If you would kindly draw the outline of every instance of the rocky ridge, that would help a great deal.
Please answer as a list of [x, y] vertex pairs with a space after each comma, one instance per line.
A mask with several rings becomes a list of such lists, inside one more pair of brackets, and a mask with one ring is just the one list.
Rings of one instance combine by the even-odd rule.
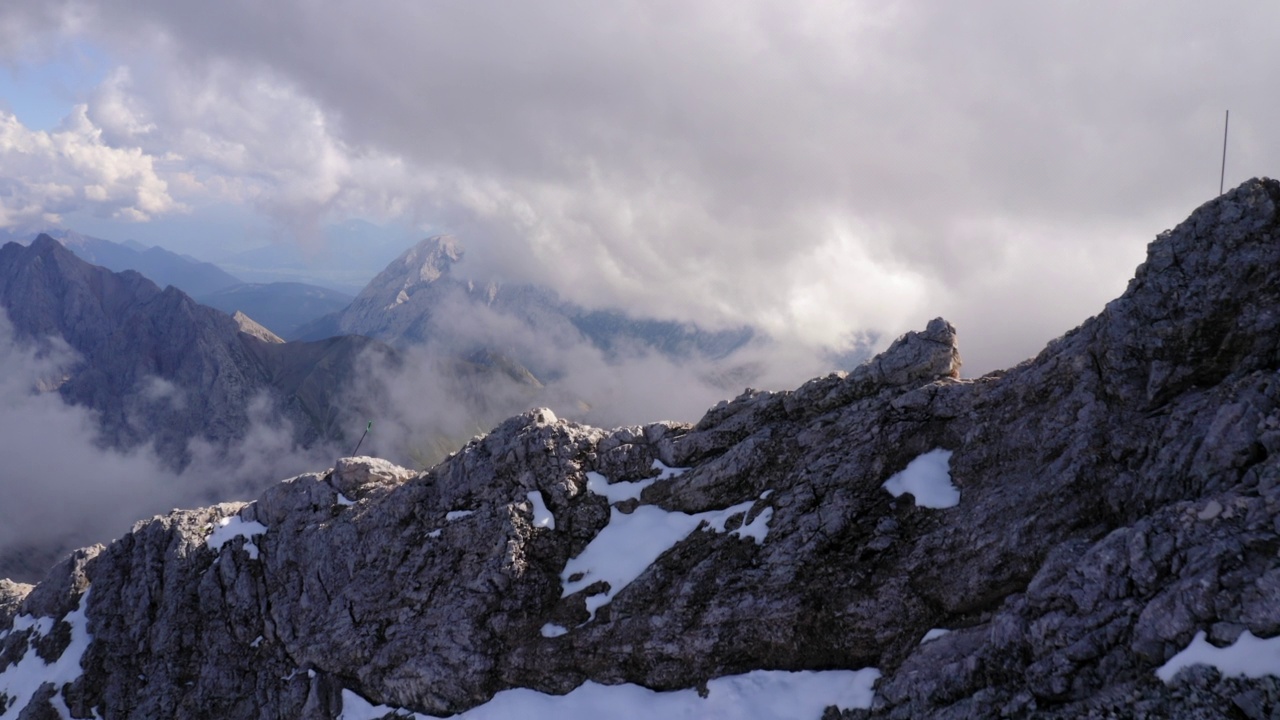
[[[850, 374], [835, 373], [788, 392], [747, 392], [712, 409], [695, 426], [667, 423], [605, 430], [564, 422], [544, 410], [517, 415], [420, 475], [371, 458], [344, 459], [331, 470], [282, 481], [251, 504], [228, 504], [152, 518], [113, 544], [77, 551], [37, 586], [0, 585], [0, 670], [1, 693], [7, 667], [78, 651], [82, 672], [22, 697], [22, 717], [41, 717], [63, 703], [74, 717], [338, 717], [346, 690], [378, 703], [439, 715], [464, 711], [513, 686], [564, 694], [587, 680], [676, 690], [752, 669], [880, 669], [872, 707], [828, 711], [824, 718], [1112, 717], [1265, 718], [1280, 712], [1277, 678], [1235, 678], [1194, 666], [1165, 683], [1154, 672], [1202, 632], [1217, 644], [1280, 635], [1280, 182], [1255, 179], [1196, 210], [1186, 222], [1158, 237], [1125, 293], [1035, 358], [1005, 372], [962, 381], [954, 328], [939, 318]], [[626, 583], [565, 574], [615, 525], [657, 511], [698, 524]], [[961, 498], [953, 507], [930, 507], [885, 491], [885, 481], [936, 448], [951, 451], [946, 469]], [[6, 719], [19, 710], [13, 696], [0, 709]], [[82, 625], [92, 638], [83, 648], [73, 642]], [[952, 632], [921, 643], [934, 627]]]

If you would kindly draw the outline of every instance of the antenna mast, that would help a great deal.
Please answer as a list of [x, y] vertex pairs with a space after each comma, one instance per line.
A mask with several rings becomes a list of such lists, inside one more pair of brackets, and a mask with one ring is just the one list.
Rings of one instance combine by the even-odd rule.
[[1227, 135], [1229, 127], [1229, 111], [1227, 109], [1224, 120], [1224, 135], [1222, 159], [1222, 163], [1220, 177], [1220, 188], [1219, 195], [1223, 194], [1225, 175], [1225, 168], [1227, 145]]

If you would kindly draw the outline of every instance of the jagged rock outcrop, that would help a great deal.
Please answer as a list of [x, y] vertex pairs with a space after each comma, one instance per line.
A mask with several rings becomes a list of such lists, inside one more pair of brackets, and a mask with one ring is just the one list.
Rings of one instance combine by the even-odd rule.
[[16, 613], [19, 605], [33, 587], [29, 584], [17, 583], [7, 579], [0, 579], [0, 627], [8, 627]]
[[[880, 668], [873, 707], [827, 713], [852, 718], [1275, 717], [1280, 696], [1277, 678], [1224, 678], [1208, 668], [1187, 669], [1166, 685], [1154, 672], [1202, 631], [1217, 643], [1280, 635], [1280, 185], [1256, 179], [1203, 206], [1178, 228], [1157, 238], [1124, 295], [1028, 362], [975, 380], [959, 380], [955, 330], [939, 319], [854, 372], [816, 379], [791, 392], [746, 392], [691, 425], [665, 423], [606, 431], [559, 420], [547, 410], [515, 416], [426, 473], [415, 475], [371, 459], [346, 459], [331, 471], [300, 476], [271, 487], [257, 502], [182, 511], [141, 523], [116, 543], [72, 556], [21, 601], [20, 613], [63, 620], [73, 638], [81, 611], [92, 639], [81, 655], [83, 674], [30, 699], [33, 708], [63, 701], [76, 717], [337, 717], [345, 689], [379, 703], [437, 714], [461, 712], [512, 686], [563, 694], [587, 680], [673, 690], [753, 669]], [[660, 515], [672, 536], [634, 578], [588, 559], [631, 524]], [[943, 457], [958, 504], [887, 493], [885, 483], [924, 456]], [[0, 669], [31, 652], [65, 653], [56, 631], [13, 630], [2, 643]], [[953, 631], [921, 643], [934, 627]]]

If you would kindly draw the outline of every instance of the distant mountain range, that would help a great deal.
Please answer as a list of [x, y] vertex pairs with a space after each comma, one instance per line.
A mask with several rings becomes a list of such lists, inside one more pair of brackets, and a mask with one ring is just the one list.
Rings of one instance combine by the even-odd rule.
[[403, 251], [406, 242], [402, 233], [385, 229], [360, 220], [351, 220], [322, 228], [320, 239], [312, 243], [282, 242], [242, 251], [216, 259], [220, 266], [252, 283], [297, 282], [330, 287], [354, 296], [376, 274]]
[[199, 302], [228, 313], [243, 312], [284, 339], [297, 339], [301, 328], [319, 318], [344, 309], [355, 298], [344, 293], [310, 284], [291, 282], [244, 283], [222, 288], [214, 292], [195, 296]]
[[455, 265], [463, 259], [464, 251], [455, 237], [434, 235], [409, 249], [377, 275], [345, 309], [298, 329], [298, 338], [311, 339], [345, 333], [365, 335], [401, 347], [425, 343], [464, 357], [480, 352], [510, 358], [543, 379], [553, 379], [555, 370], [540, 363], [539, 348], [549, 344], [565, 347], [585, 343], [611, 356], [631, 352], [655, 352], [674, 358], [724, 359], [753, 340], [757, 335], [751, 327], [709, 332], [689, 323], [635, 318], [614, 310], [591, 310], [560, 299], [553, 291], [539, 286], [482, 281], [455, 273]]
[[[385, 385], [402, 381], [403, 361], [392, 347], [429, 349], [414, 360], [430, 375], [438, 413], [461, 417], [448, 428], [407, 440], [406, 452], [427, 462], [468, 432], [482, 431], [487, 421], [514, 412], [568, 372], [561, 360], [577, 348], [593, 348], [607, 358], [639, 353], [716, 361], [726, 359], [756, 337], [750, 327], [710, 333], [689, 324], [631, 317], [616, 311], [588, 310], [559, 299], [551, 290], [530, 285], [483, 284], [453, 274], [463, 252], [456, 240], [441, 235], [424, 240], [387, 266], [354, 300], [337, 292], [298, 283], [247, 284], [209, 264], [156, 248], [145, 249], [64, 231], [59, 239], [43, 233], [25, 246], [13, 242], [0, 249], [0, 302], [20, 339], [64, 338], [81, 360], [57, 389], [66, 402], [95, 410], [106, 446], [129, 450], [152, 442], [162, 459], [179, 469], [188, 461], [193, 438], [224, 446], [243, 438], [252, 400], [262, 394], [291, 426], [299, 446], [349, 440], [336, 423], [364, 414], [355, 407], [339, 408], [339, 396], [360, 376], [362, 395], [371, 403], [394, 392]], [[124, 266], [148, 257], [157, 259], [148, 271], [171, 282], [164, 290], [135, 269], [114, 272], [89, 260]], [[587, 409], [597, 401], [590, 392], [562, 386], [554, 397]], [[727, 363], [715, 374], [736, 385], [750, 380], [750, 369]], [[195, 301], [178, 283], [191, 287], [217, 287]]]
[[356, 336], [332, 338], [316, 343], [281, 343], [247, 332], [227, 313], [199, 304], [171, 285], [163, 290], [134, 270], [117, 273], [82, 260], [49, 235], [40, 235], [27, 248], [12, 242], [0, 249], [0, 305], [7, 313], [18, 339], [37, 341], [50, 336], [63, 338], [80, 358], [57, 389], [67, 402], [88, 407], [98, 412], [103, 440], [109, 446], [127, 450], [153, 441], [159, 455], [178, 469], [190, 459], [188, 443], [196, 437], [219, 445], [241, 439], [248, 425], [249, 404], [259, 395], [267, 395], [282, 418], [290, 422], [299, 445], [342, 440], [343, 432], [335, 426], [337, 394], [354, 371], [356, 357], [370, 348], [389, 356], [393, 351], [375, 341]]
[[[461, 244], [452, 236], [434, 236], [421, 241], [384, 266], [374, 265], [391, 252], [385, 239], [359, 223], [347, 223], [322, 252], [340, 255], [354, 279], [382, 269], [355, 297], [327, 287], [294, 281], [245, 282], [215, 264], [132, 241], [115, 242], [60, 228], [45, 233], [87, 262], [118, 272], [135, 270], [161, 287], [172, 285], [201, 303], [228, 313], [242, 312], [284, 340], [318, 340], [341, 335], [364, 335], [402, 348], [430, 342], [436, 350], [483, 364], [515, 365], [543, 379], [554, 379], [556, 370], [540, 363], [533, 345], [587, 343], [611, 357], [631, 352], [656, 352], [674, 359], [725, 359], [758, 337], [750, 326], [710, 332], [688, 323], [634, 317], [618, 310], [588, 309], [563, 300], [548, 288], [527, 284], [507, 284], [458, 275], [452, 267], [464, 257]], [[239, 273], [257, 278], [304, 276], [310, 266], [306, 250], [294, 245], [273, 245], [240, 253], [230, 258]], [[20, 244], [29, 244], [35, 235], [14, 236]]]
[[[243, 282], [214, 264], [175, 253], [157, 246], [147, 247], [133, 241], [117, 242], [89, 236], [70, 230], [60, 229], [43, 233], [57, 240], [83, 260], [116, 272], [130, 270], [137, 271], [161, 287], [171, 285], [191, 295], [206, 295]], [[30, 244], [38, 234], [33, 234], [18, 240], [22, 244]]]
[[[228, 313], [243, 312], [281, 337], [292, 340], [301, 326], [341, 309], [350, 303], [354, 296], [325, 287], [297, 282], [246, 283], [217, 265], [173, 252], [157, 246], [147, 247], [130, 240], [118, 242], [90, 236], [66, 229], [53, 229], [45, 232], [84, 261], [117, 272], [132, 270], [138, 272], [161, 287], [172, 285], [202, 303]], [[13, 240], [24, 245], [30, 244], [39, 233], [12, 236]]]

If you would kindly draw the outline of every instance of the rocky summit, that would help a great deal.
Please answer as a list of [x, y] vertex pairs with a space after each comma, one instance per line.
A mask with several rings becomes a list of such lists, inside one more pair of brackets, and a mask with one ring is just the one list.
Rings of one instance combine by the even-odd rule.
[[564, 422], [543, 409], [514, 417], [420, 475], [372, 458], [344, 458], [335, 468], [282, 481], [254, 502], [180, 511], [141, 522], [115, 543], [74, 552], [35, 587], [0, 583], [0, 707], [2, 718], [364, 718], [408, 712], [440, 716], [480, 709], [520, 687], [553, 696], [637, 685], [711, 707], [732, 677], [838, 677], [867, 688], [809, 709], [783, 708], [778, 718], [1269, 718], [1280, 709], [1280, 519], [1280, 182], [1255, 179], [1209, 203], [1154, 241], [1125, 293], [1029, 362], [979, 379], [960, 379], [956, 330], [939, 318], [849, 374], [832, 374], [788, 392], [747, 392], [712, 409], [695, 425], [665, 423], [605, 430]]

